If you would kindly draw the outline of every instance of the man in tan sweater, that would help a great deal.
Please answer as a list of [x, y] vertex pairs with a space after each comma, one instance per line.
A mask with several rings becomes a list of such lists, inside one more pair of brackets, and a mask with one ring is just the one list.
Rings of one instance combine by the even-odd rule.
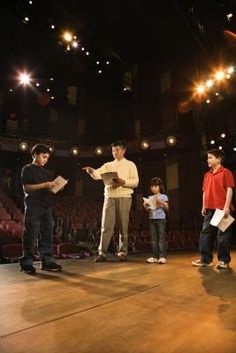
[[119, 178], [114, 178], [111, 185], [105, 185], [104, 194], [104, 200], [101, 227], [101, 236], [99, 248], [99, 254], [94, 261], [98, 262], [102, 262], [106, 260], [107, 251], [113, 232], [115, 224], [117, 224], [119, 231], [119, 246], [118, 255], [119, 261], [125, 261], [128, 251], [128, 232], [129, 216], [132, 200], [133, 189], [137, 187], [139, 180], [137, 169], [135, 164], [124, 157], [126, 150], [126, 144], [122, 141], [117, 141], [112, 144], [112, 154], [114, 158], [114, 161], [106, 163], [97, 169], [88, 166], [83, 168], [95, 180], [102, 179], [101, 174], [112, 172], [117, 172]]

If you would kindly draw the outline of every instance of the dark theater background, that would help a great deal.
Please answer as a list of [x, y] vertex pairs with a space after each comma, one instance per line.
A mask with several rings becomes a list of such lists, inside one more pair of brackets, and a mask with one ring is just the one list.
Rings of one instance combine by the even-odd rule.
[[[203, 175], [207, 170], [206, 151], [217, 147], [225, 152], [225, 166], [236, 174], [236, 0], [167, 0], [163, 1], [121, 0], [117, 1], [67, 0], [1, 0], [0, 5], [1, 52], [0, 73], [0, 192], [0, 234], [4, 233], [0, 246], [17, 242], [16, 252], [11, 256], [0, 255], [1, 264], [17, 263], [21, 251], [20, 246], [23, 229], [23, 193], [20, 176], [22, 167], [31, 161], [30, 148], [37, 143], [46, 143], [51, 147], [52, 156], [48, 164], [49, 169], [69, 180], [68, 184], [62, 192], [55, 196], [54, 212], [55, 222], [55, 252], [60, 257], [57, 246], [62, 242], [89, 242], [90, 251], [96, 251], [99, 238], [103, 192], [103, 182], [95, 182], [81, 169], [89, 164], [95, 168], [112, 159], [110, 144], [115, 140], [124, 139], [127, 143], [127, 158], [137, 165], [140, 181], [134, 193], [130, 225], [130, 251], [136, 253], [150, 252], [151, 247], [147, 215], [144, 211], [142, 197], [149, 194], [149, 180], [155, 176], [161, 177], [166, 187], [169, 199], [168, 230], [167, 243], [168, 251], [197, 251], [199, 234], [202, 222], [201, 209]], [[116, 229], [111, 244], [111, 253], [115, 252], [118, 234]], [[0, 352], [11, 352], [6, 344]], [[185, 351], [167, 349], [164, 353]], [[138, 348], [132, 352], [146, 352]], [[94, 352], [91, 348], [82, 352]]]
[[[218, 1], [200, 2], [168, 1], [158, 3], [151, 1], [144, 5], [142, 1], [120, 1], [115, 4], [108, 1], [97, 2], [83, 1], [22, 1], [2, 1], [1, 6], [1, 19], [2, 38], [0, 127], [1, 131], [1, 177], [12, 175], [11, 187], [17, 192], [18, 169], [28, 160], [28, 151], [20, 152], [18, 147], [20, 142], [26, 142], [29, 146], [43, 140], [54, 148], [54, 157], [49, 166], [71, 178], [69, 189], [72, 194], [76, 191], [81, 196], [101, 196], [101, 189], [81, 173], [81, 166], [91, 163], [96, 167], [110, 157], [109, 145], [114, 139], [123, 138], [128, 141], [128, 155], [137, 162], [140, 170], [141, 182], [138, 192], [145, 192], [151, 175], [161, 175], [168, 187], [173, 218], [196, 217], [199, 211], [201, 178], [204, 168], [204, 153], [208, 148], [222, 146], [227, 154], [226, 163], [234, 169], [235, 125], [234, 111], [235, 83], [234, 61], [235, 47], [234, 38], [228, 38], [223, 31], [233, 31], [235, 19], [230, 16], [232, 2]], [[213, 79], [215, 84], [201, 93], [196, 93], [199, 85]], [[29, 74], [30, 84], [19, 83], [21, 73]], [[165, 140], [172, 135], [176, 137], [176, 144], [168, 145]], [[94, 152], [97, 147], [103, 147], [105, 152], [95, 158]], [[70, 152], [72, 147], [78, 147], [80, 152], [72, 157]], [[214, 77], [222, 70], [226, 76], [218, 80]], [[171, 168], [175, 168], [175, 180], [168, 175]], [[141, 146], [143, 140], [148, 140], [147, 145]], [[179, 205], [188, 203], [188, 208]], [[192, 173], [189, 181], [189, 167]], [[196, 202], [189, 202], [193, 197]]]

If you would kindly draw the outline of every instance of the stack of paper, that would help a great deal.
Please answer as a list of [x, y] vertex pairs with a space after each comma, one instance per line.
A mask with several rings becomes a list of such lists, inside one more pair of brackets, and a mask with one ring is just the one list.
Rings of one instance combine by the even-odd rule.
[[117, 172], [109, 172], [101, 174], [102, 179], [104, 183], [104, 185], [111, 185], [113, 184], [113, 180], [114, 178], [118, 178], [118, 176]]
[[68, 181], [63, 178], [63, 177], [59, 175], [59, 176], [56, 177], [53, 181], [56, 185], [49, 190], [55, 194], [56, 193], [64, 187], [68, 182]]
[[144, 202], [148, 204], [150, 209], [153, 210], [155, 210], [157, 207], [157, 198], [154, 194], [154, 196], [152, 196], [148, 198], [143, 197]]
[[224, 214], [223, 210], [217, 209], [216, 209], [212, 218], [210, 222], [210, 224], [217, 227], [223, 232], [233, 223], [235, 219], [230, 215], [229, 215], [226, 217], [224, 217]]

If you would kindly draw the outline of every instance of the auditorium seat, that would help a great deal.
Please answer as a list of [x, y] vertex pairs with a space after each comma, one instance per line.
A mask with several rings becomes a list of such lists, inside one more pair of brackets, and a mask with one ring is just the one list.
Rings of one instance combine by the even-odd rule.
[[64, 258], [68, 258], [73, 257], [80, 256], [80, 247], [77, 245], [72, 243], [66, 242], [68, 243], [62, 243], [57, 245], [57, 253], [60, 257]]
[[7, 260], [11, 262], [17, 261], [20, 257], [22, 253], [22, 248], [21, 244], [6, 244], [1, 247], [1, 254], [2, 258]]

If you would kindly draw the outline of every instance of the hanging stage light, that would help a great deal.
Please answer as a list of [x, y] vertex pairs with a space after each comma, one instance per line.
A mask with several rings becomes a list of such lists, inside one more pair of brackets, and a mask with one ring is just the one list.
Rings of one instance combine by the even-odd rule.
[[143, 150], [147, 150], [150, 146], [150, 144], [148, 140], [142, 140], [140, 144], [140, 148]]
[[28, 151], [29, 147], [27, 142], [22, 141], [22, 142], [19, 143], [18, 147], [21, 152], [25, 152]]
[[71, 155], [75, 157], [79, 155], [80, 153], [80, 151], [78, 147], [77, 146], [73, 146], [75, 147], [72, 147], [70, 151]]
[[166, 139], [166, 144], [171, 147], [173, 147], [175, 144], [176, 146], [177, 140], [175, 136], [168, 136]]
[[95, 148], [94, 153], [96, 156], [100, 156], [103, 155], [104, 151], [104, 148], [100, 146], [99, 146]]

